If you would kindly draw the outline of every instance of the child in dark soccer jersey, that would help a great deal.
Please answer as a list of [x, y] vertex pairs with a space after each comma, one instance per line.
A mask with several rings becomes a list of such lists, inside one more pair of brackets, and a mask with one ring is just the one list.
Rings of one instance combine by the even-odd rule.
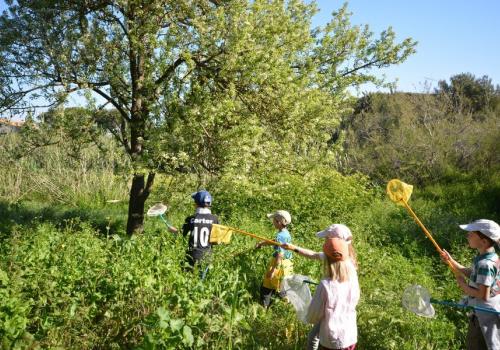
[[[219, 222], [217, 217], [211, 213], [212, 196], [207, 190], [201, 190], [191, 195], [196, 205], [195, 214], [187, 217], [182, 227], [182, 232], [184, 236], [189, 235], [188, 249], [186, 253], [186, 260], [191, 268], [196, 264], [208, 256], [211, 252], [210, 234], [211, 232], [212, 224], [218, 224]], [[177, 229], [173, 227], [169, 229], [171, 232], [178, 233]]]

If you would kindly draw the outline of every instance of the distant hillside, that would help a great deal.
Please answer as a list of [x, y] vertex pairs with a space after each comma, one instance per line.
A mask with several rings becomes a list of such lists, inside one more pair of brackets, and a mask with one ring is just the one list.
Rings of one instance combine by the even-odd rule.
[[500, 89], [493, 86], [488, 78], [476, 78], [468, 74], [461, 74], [451, 78], [451, 85], [441, 81], [438, 89], [431, 93], [395, 93], [391, 94], [377, 93], [370, 94], [359, 99], [352, 114], [346, 117], [343, 121], [345, 160], [346, 169], [361, 172], [382, 182], [396, 176], [406, 179], [414, 183], [431, 183], [449, 175], [460, 173], [491, 174], [500, 169], [500, 159], [498, 151], [500, 147]]
[[0, 118], [0, 134], [7, 134], [13, 132], [18, 132], [23, 124], [25, 122], [17, 122], [9, 120], [5, 118]]

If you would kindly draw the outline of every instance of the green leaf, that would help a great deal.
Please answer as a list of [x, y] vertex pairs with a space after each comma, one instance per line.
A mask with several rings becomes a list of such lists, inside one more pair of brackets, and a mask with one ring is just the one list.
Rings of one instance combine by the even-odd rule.
[[0, 269], [0, 284], [3, 285], [8, 285], [9, 279], [9, 278], [6, 272]]
[[76, 314], [75, 313], [77, 307], [77, 304], [75, 303], [74, 302], [71, 306], [70, 311], [70, 317], [72, 317]]
[[167, 310], [162, 307], [159, 307], [156, 311], [156, 313], [159, 317], [161, 321], [168, 321], [170, 318]]
[[183, 328], [183, 343], [188, 346], [191, 346], [194, 342], [194, 338], [192, 333], [192, 329], [188, 326], [186, 324]]
[[179, 331], [182, 327], [184, 324], [184, 320], [180, 319], [174, 319], [170, 320], [170, 327], [172, 330], [173, 331]]

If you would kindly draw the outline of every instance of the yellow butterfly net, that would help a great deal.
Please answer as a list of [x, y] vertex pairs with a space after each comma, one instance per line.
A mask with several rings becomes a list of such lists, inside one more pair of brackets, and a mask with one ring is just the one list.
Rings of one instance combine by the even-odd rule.
[[399, 205], [403, 205], [404, 206], [403, 202], [407, 203], [412, 193], [413, 187], [412, 185], [407, 184], [403, 182], [398, 179], [393, 179], [388, 182], [386, 190], [388, 195], [391, 200]]
[[210, 243], [220, 244], [221, 243], [229, 243], [230, 241], [233, 230], [229, 227], [217, 224], [213, 224], [212, 227], [210, 235]]

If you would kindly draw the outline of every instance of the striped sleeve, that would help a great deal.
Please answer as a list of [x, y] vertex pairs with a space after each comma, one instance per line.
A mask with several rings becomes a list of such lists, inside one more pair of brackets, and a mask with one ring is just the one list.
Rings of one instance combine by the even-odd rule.
[[488, 259], [484, 259], [479, 262], [477, 270], [476, 283], [482, 285], [489, 287], [493, 286], [496, 280], [498, 271], [496, 266], [494, 262]]

